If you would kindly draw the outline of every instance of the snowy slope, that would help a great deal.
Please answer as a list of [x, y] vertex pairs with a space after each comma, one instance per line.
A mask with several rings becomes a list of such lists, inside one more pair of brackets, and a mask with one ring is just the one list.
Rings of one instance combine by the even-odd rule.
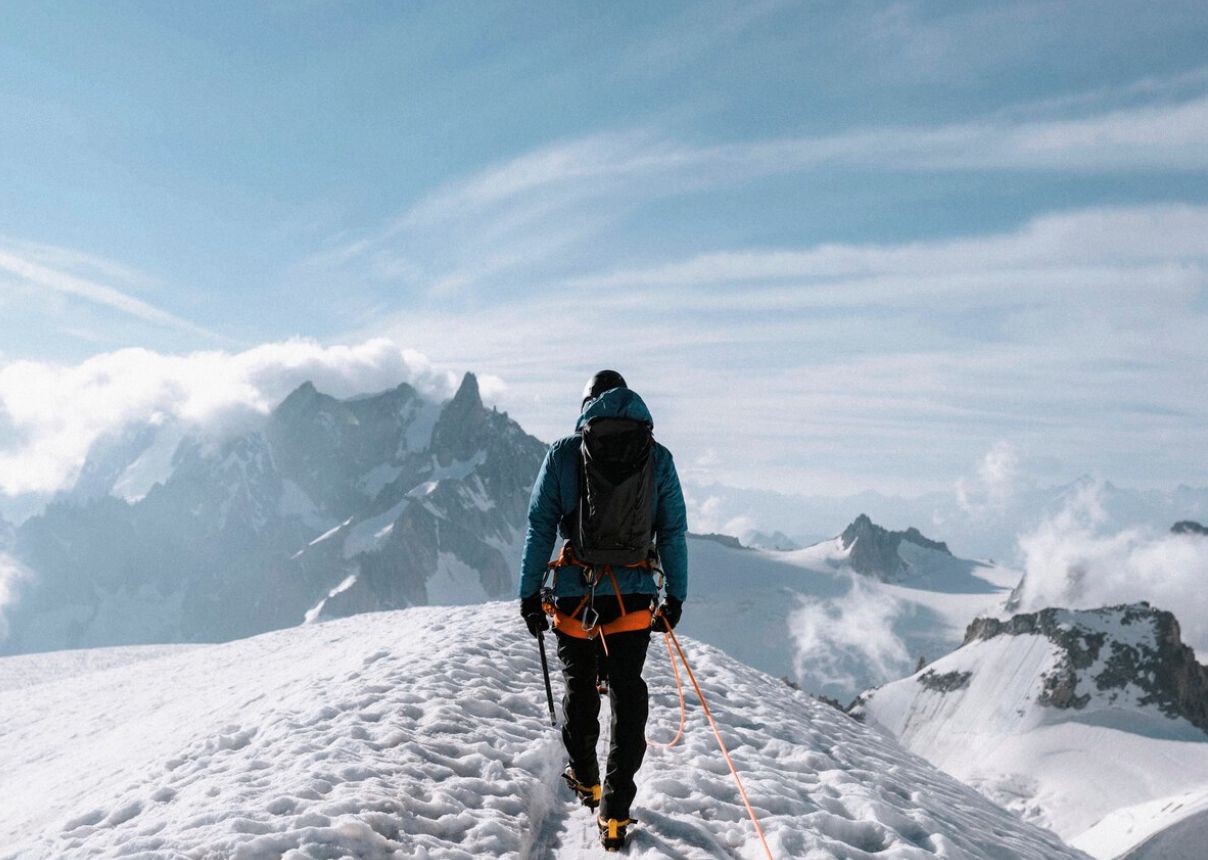
[[793, 678], [810, 691], [849, 701], [867, 687], [903, 677], [913, 669], [921, 655], [931, 660], [960, 646], [967, 624], [980, 615], [997, 613], [1020, 577], [1017, 572], [905, 544], [900, 549], [913, 565], [910, 577], [891, 583], [854, 573], [845, 564], [846, 555], [838, 540], [791, 552], [731, 548], [712, 540], [689, 538], [689, 598], [683, 621], [685, 631], [771, 674]]
[[[559, 790], [560, 740], [547, 722], [534, 642], [520, 628], [510, 603], [471, 608], [422, 608], [373, 614], [285, 630], [227, 644], [143, 653], [108, 654], [89, 671], [54, 672], [52, 654], [0, 659], [0, 678], [23, 678], [21, 688], [1, 690], [0, 858], [169, 857], [220, 858], [571, 858], [604, 856], [593, 844], [590, 820]], [[899, 748], [893, 741], [708, 647], [685, 641], [778, 858], [1084, 858]], [[691, 704], [687, 738], [673, 751], [650, 750], [634, 812], [641, 821], [628, 856], [648, 858], [753, 858], [763, 856], [697, 706]], [[651, 733], [655, 739], [669, 739], [677, 721], [671, 675], [664, 653], [656, 647], [647, 670], [653, 697]], [[50, 680], [28, 684], [31, 660], [41, 660]]]
[[[1208, 841], [1208, 789], [1199, 789], [1117, 810], [1077, 837], [1081, 848], [1094, 856], [1105, 858], [1119, 857], [1123, 860], [1202, 860], [1204, 853], [1203, 847]], [[1130, 846], [1127, 851], [1121, 851], [1124, 846]]]
[[867, 693], [862, 708], [869, 720], [883, 726], [908, 748], [1030, 820], [1055, 830], [1067, 840], [1101, 858], [1115, 857], [1149, 835], [1202, 808], [1208, 792], [1208, 734], [1204, 730], [1204, 674], [1180, 643], [1171, 615], [1140, 605], [1089, 611], [1052, 610], [973, 625], [966, 645], [912, 676]]

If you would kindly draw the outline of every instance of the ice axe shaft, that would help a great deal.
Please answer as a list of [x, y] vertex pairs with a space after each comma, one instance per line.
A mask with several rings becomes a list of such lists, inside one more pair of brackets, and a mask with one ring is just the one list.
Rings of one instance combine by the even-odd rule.
[[550, 679], [544, 636], [543, 632], [538, 635], [539, 646], [545, 689], [547, 696], [548, 707], [552, 726], [556, 726], [555, 708]]

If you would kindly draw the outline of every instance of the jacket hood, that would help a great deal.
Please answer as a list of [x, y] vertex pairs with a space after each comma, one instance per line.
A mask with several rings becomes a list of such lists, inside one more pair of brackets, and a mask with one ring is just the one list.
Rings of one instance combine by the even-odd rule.
[[596, 418], [622, 418], [639, 421], [653, 426], [653, 420], [649, 409], [638, 394], [627, 388], [615, 388], [604, 392], [598, 397], [588, 402], [576, 424], [576, 431], [581, 431], [588, 422]]

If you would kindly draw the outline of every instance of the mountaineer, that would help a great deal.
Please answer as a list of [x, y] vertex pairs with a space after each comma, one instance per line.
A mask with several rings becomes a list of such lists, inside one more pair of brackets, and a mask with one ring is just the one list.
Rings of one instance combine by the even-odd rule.
[[[585, 806], [599, 809], [598, 822], [604, 847], [616, 851], [624, 842], [636, 789], [634, 778], [645, 756], [648, 691], [642, 675], [651, 630], [662, 631], [678, 624], [687, 592], [686, 509], [671, 452], [652, 438], [653, 421], [647, 406], [616, 371], [604, 370], [592, 377], [584, 391], [576, 432], [550, 445], [531, 495], [519, 593], [523, 618], [533, 636], [541, 638], [552, 617], [565, 684], [562, 737], [569, 759], [563, 777]], [[601, 695], [607, 691], [612, 709], [611, 740], [602, 787], [596, 753]], [[550, 558], [559, 533], [566, 541], [554, 562]], [[665, 577], [665, 598], [660, 602], [660, 580]]]

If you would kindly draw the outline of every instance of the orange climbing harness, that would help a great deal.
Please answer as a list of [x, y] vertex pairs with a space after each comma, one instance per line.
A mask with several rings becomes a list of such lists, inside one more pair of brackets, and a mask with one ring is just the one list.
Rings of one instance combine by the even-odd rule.
[[[590, 589], [571, 612], [567, 613], [557, 608], [550, 589], [543, 607], [547, 614], [553, 617], [553, 628], [572, 637], [583, 639], [599, 639], [606, 655], [608, 651], [607, 637], [616, 633], [644, 630], [650, 628], [654, 613], [649, 609], [627, 611], [612, 566], [606, 565], [599, 569], [576, 558], [568, 541], [563, 547], [559, 557], [548, 564], [556, 579], [557, 568], [564, 566], [573, 566], [582, 568]], [[620, 612], [618, 618], [606, 623], [586, 622], [589, 615], [595, 616], [594, 606], [588, 606], [593, 600], [596, 586], [602, 574], [606, 574], [612, 584]], [[628, 567], [657, 571], [655, 564], [648, 559]]]
[[[667, 744], [652, 744], [665, 748], [673, 747], [682, 736], [686, 719], [686, 712], [682, 680], [676, 665], [676, 655], [671, 649], [673, 643], [679, 659], [690, 679], [714, 734], [724, 759], [734, 778], [743, 802], [762, 846], [769, 860], [774, 859], [759, 820], [751, 804], [744, 785], [730, 756], [722, 736], [695, 676], [688, 662], [683, 649], [673, 631], [668, 627], [664, 634], [676, 680], [681, 710], [680, 727], [675, 737]], [[661, 608], [657, 614], [661, 616]]]

